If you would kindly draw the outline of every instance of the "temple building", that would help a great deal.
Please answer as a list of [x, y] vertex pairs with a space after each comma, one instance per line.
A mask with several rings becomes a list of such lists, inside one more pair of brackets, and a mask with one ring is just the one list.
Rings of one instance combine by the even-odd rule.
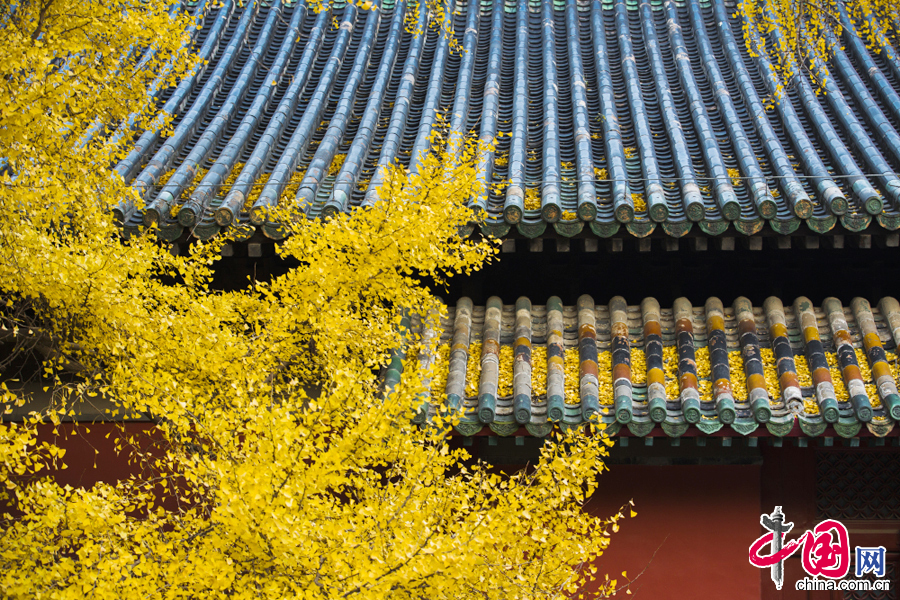
[[[385, 0], [378, 6], [335, 3], [319, 14], [302, 2], [187, 4], [203, 18], [193, 45], [206, 66], [157, 98], [176, 118], [170, 136], [144, 131], [116, 170], [145, 197], [143, 210], [125, 202], [114, 208], [126, 235], [152, 223], [175, 253], [229, 230], [217, 283], [224, 288], [285, 269], [274, 251], [283, 229], [266, 219], [268, 207], [294, 202], [312, 219], [374, 203], [387, 166], [397, 162], [414, 170], [436, 131], [446, 140], [474, 137], [494, 145], [476, 167], [486, 192], [470, 202], [485, 218], [462, 233], [502, 238], [500, 261], [450, 285], [438, 359], [446, 366], [436, 388], [465, 413], [454, 440], [493, 464], [519, 466], [535, 461], [541, 441], [554, 428], [601, 421], [615, 441], [598, 493], [586, 509], [606, 515], [633, 499], [639, 516], [624, 523], [598, 566], [640, 598], [819, 599], [900, 598], [900, 396], [897, 389], [900, 333], [900, 81], [900, 63], [894, 50], [875, 52], [848, 32], [851, 16], [841, 11], [845, 27], [824, 78], [814, 81], [804, 72], [783, 83], [767, 57], [748, 53], [738, 7], [730, 0], [484, 0], [453, 5], [453, 41], [431, 25], [425, 4]], [[793, 583], [805, 576], [799, 552], [784, 562], [783, 589], [776, 589], [771, 572], [748, 563], [748, 548], [764, 532], [759, 521], [779, 506], [796, 536], [827, 518], [844, 523], [852, 546], [885, 547], [890, 591], [799, 592]]]

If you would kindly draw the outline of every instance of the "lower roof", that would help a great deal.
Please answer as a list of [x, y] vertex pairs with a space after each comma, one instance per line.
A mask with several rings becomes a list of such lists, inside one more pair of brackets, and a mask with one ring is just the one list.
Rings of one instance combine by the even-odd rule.
[[[552, 296], [540, 305], [524, 297], [509, 305], [495, 296], [479, 307], [464, 297], [448, 310], [437, 355], [421, 359], [436, 366], [431, 389], [465, 414], [455, 429], [467, 437], [488, 429], [496, 434], [545, 436], [556, 426], [579, 427], [590, 421], [605, 423], [607, 432], [643, 436], [723, 435], [819, 436], [888, 436], [900, 418], [897, 347], [900, 342], [900, 303], [890, 296], [873, 303], [857, 297], [846, 307], [836, 298], [826, 298], [818, 308], [803, 296], [791, 302], [770, 296], [761, 307], [742, 297], [727, 305], [713, 297], [698, 307], [679, 297], [671, 307], [662, 307], [651, 297], [634, 306], [618, 296], [601, 305], [585, 294], [573, 307]], [[434, 401], [415, 417], [425, 424], [439, 409]]]

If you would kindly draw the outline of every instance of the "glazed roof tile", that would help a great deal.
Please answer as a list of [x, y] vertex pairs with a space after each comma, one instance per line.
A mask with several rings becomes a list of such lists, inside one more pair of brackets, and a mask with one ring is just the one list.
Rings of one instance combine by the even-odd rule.
[[[420, 359], [436, 365], [432, 386], [433, 400], [415, 417], [422, 423], [433, 417], [442, 401], [464, 413], [458, 432], [472, 436], [486, 427], [499, 435], [528, 434], [546, 436], [554, 426], [578, 427], [593, 419], [606, 424], [610, 434], [625, 428], [633, 435], [646, 436], [661, 431], [674, 438], [687, 434], [750, 435], [759, 430], [773, 436], [887, 436], [900, 418], [897, 348], [900, 338], [900, 303], [890, 296], [873, 305], [859, 297], [846, 307], [836, 298], [826, 298], [820, 308], [801, 296], [790, 305], [773, 296], [757, 307], [743, 297], [726, 306], [718, 298], [709, 298], [703, 306], [692, 306], [686, 298], [677, 299], [672, 307], [661, 307], [652, 297], [630, 306], [621, 296], [601, 305], [585, 294], [571, 307], [554, 296], [539, 305], [524, 297], [509, 305], [492, 296], [485, 306], [476, 306], [466, 297], [458, 301], [444, 321], [438, 355]], [[388, 383], [401, 376], [395, 361], [386, 375]]]
[[780, 83], [765, 58], [748, 55], [734, 6], [723, 1], [678, 3], [668, 0], [457, 2], [452, 17], [462, 53], [452, 51], [448, 39], [428, 25], [423, 2], [412, 17], [426, 34], [414, 37], [404, 24], [407, 3], [386, 1], [375, 11], [340, 5], [318, 15], [303, 3], [226, 2], [210, 4], [193, 43], [207, 66], [158, 98], [176, 117], [172, 136], [144, 131], [117, 169], [146, 199], [143, 211], [124, 203], [115, 208], [126, 229], [158, 221], [163, 238], [175, 241], [188, 233], [205, 239], [230, 226], [246, 239], [258, 230], [277, 240], [280, 228], [266, 221], [264, 209], [279, 202], [297, 202], [313, 217], [374, 202], [386, 165], [396, 161], [413, 168], [435, 129], [452, 141], [471, 134], [496, 145], [478, 164], [478, 173], [490, 190], [471, 202], [486, 212], [485, 231], [502, 236], [514, 229], [531, 238], [552, 229], [567, 237], [587, 230], [607, 238], [624, 229], [641, 238], [660, 228], [676, 238], [696, 229], [715, 236], [731, 227], [748, 236], [766, 229], [787, 235], [805, 223], [812, 231], [827, 232], [837, 224], [850, 231], [863, 231], [875, 222], [891, 231], [900, 225], [900, 65], [885, 52], [871, 54], [859, 40], [846, 34], [828, 66], [825, 95], [801, 76], [790, 83], [787, 102], [766, 103]]

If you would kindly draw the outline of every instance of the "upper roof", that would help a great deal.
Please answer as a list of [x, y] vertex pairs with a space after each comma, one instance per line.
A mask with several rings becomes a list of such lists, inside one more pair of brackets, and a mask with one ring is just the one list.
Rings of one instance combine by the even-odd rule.
[[478, 166], [485, 182], [509, 184], [472, 200], [488, 214], [483, 230], [505, 236], [513, 228], [531, 238], [553, 229], [567, 237], [586, 231], [607, 238], [623, 228], [642, 238], [660, 227], [670, 236], [683, 236], [691, 230], [720, 235], [731, 226], [747, 236], [764, 230], [789, 235], [804, 223], [813, 231], [826, 232], [837, 226], [856, 232], [877, 224], [890, 231], [900, 227], [900, 64], [885, 53], [870, 53], [858, 39], [846, 34], [830, 65], [823, 95], [801, 76], [787, 85], [789, 102], [767, 102], [778, 83], [766, 59], [748, 55], [734, 7], [717, 0], [708, 3], [649, 0], [483, 1], [477, 6], [458, 1], [452, 16], [461, 54], [428, 22], [423, 2], [412, 17], [425, 36], [412, 36], [403, 18], [408, 6], [402, 1], [367, 10], [336, 4], [329, 12], [316, 14], [302, 2], [290, 5], [227, 1], [209, 6], [194, 47], [206, 64], [201, 73], [160, 94], [167, 110], [177, 115], [174, 132], [168, 139], [146, 131], [116, 169], [147, 198], [145, 211], [123, 204], [115, 209], [127, 228], [159, 220], [163, 238], [175, 240], [189, 234], [205, 239], [231, 223], [247, 238], [259, 229], [271, 238], [281, 235], [259, 209], [281, 201], [299, 202], [311, 217], [375, 201], [383, 166], [397, 160], [407, 166], [429, 146], [429, 136], [436, 127], [448, 138], [473, 134], [496, 145]]

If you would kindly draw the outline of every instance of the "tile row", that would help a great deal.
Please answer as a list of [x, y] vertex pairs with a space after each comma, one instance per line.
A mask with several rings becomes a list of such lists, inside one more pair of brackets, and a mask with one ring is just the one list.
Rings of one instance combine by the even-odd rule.
[[545, 436], [555, 426], [578, 427], [589, 421], [604, 422], [612, 433], [625, 426], [635, 435], [648, 435], [658, 425], [670, 436], [679, 437], [693, 427], [708, 435], [727, 427], [744, 436], [764, 426], [772, 436], [785, 436], [797, 427], [807, 436], [820, 436], [829, 428], [842, 437], [854, 437], [864, 429], [879, 437], [889, 434], [900, 417], [897, 348], [900, 337], [900, 304], [893, 298], [883, 298], [875, 305], [857, 297], [846, 307], [836, 298], [826, 298], [818, 308], [802, 297], [787, 305], [773, 296], [758, 307], [742, 296], [728, 305], [713, 297], [694, 307], [687, 298], [678, 298], [671, 308], [663, 308], [652, 297], [630, 306], [621, 296], [601, 305], [585, 294], [573, 307], [552, 296], [541, 306], [521, 297], [512, 306], [493, 296], [485, 306], [476, 306], [466, 297], [457, 302], [442, 325], [441, 344], [435, 356], [421, 358], [434, 366], [431, 401], [414, 417], [422, 424], [449, 406], [465, 414], [457, 430], [471, 436], [486, 427], [503, 436], [526, 428], [532, 435]]
[[[551, 229], [566, 237], [587, 230], [606, 238], [624, 229], [641, 238], [660, 228], [676, 238], [697, 230], [716, 236], [732, 228], [749, 236], [767, 228], [788, 235], [804, 224], [821, 234], [839, 226], [854, 233], [879, 225], [888, 231], [900, 228], [900, 67], [895, 52], [875, 53], [846, 31], [829, 64], [823, 95], [801, 76], [779, 103], [764, 102], [783, 87], [765, 57], [747, 53], [740, 20], [722, 0], [705, 3], [662, 0], [456, 1], [452, 14], [459, 53], [430, 21], [424, 3], [384, 2], [369, 9], [335, 2], [318, 14], [304, 2], [225, 1], [190, 6], [202, 19], [193, 48], [206, 63], [175, 87], [160, 91], [157, 101], [176, 117], [171, 135], [164, 137], [157, 127], [141, 132], [116, 171], [140, 193], [144, 207], [123, 201], [114, 210], [127, 232], [156, 223], [164, 239], [208, 238], [227, 228], [241, 240], [260, 232], [278, 240], [283, 230], [267, 218], [268, 207], [291, 202], [313, 218], [376, 203], [387, 165], [398, 162], [415, 171], [435, 132], [450, 143], [471, 136], [493, 145], [476, 166], [487, 191], [470, 202], [486, 216], [482, 230], [501, 237], [513, 230], [534, 238]], [[840, 14], [847, 31], [853, 26], [848, 14]]]

